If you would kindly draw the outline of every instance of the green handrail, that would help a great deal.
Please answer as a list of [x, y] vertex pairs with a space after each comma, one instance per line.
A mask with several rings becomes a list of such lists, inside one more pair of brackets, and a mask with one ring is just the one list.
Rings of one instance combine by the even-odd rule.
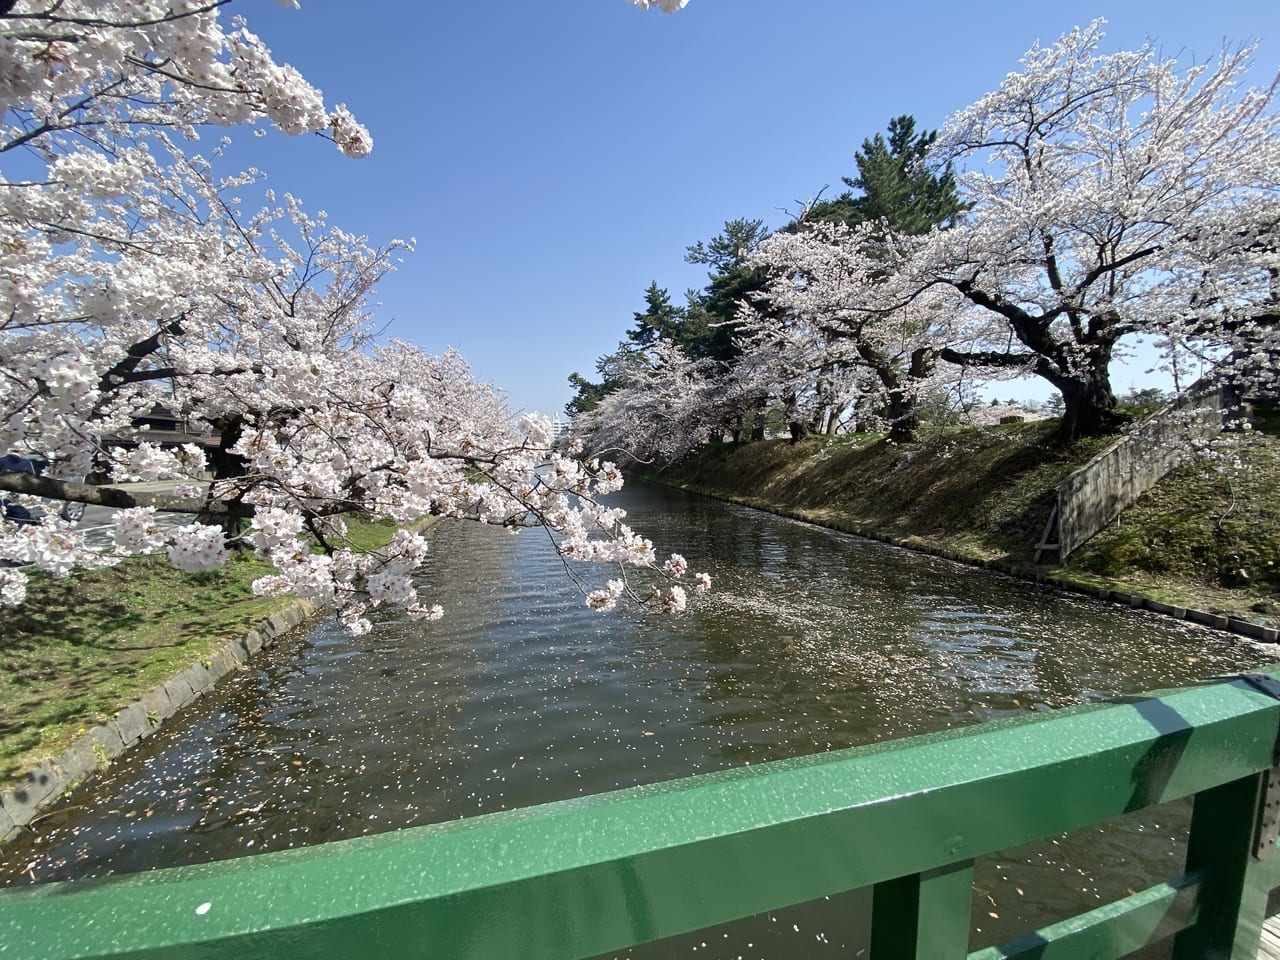
[[1185, 875], [974, 958], [1119, 956], [1157, 936], [1175, 935], [1176, 958], [1253, 957], [1274, 867], [1252, 858], [1256, 817], [1280, 732], [1280, 701], [1238, 679], [718, 773], [375, 836], [209, 864], [0, 892], [0, 958], [226, 958], [230, 960], [371, 957], [489, 958], [581, 958], [856, 888], [873, 886], [872, 957], [942, 960], [967, 957], [972, 858], [1174, 799], [1196, 796]]

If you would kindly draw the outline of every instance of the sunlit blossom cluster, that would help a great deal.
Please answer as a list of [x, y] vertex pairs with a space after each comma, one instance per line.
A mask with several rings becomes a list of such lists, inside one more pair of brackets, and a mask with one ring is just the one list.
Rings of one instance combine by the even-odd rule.
[[607, 581], [605, 588], [596, 590], [588, 594], [587, 603], [593, 610], [608, 611], [616, 607], [619, 598], [623, 595], [625, 587], [624, 581], [617, 579]]
[[[111, 482], [171, 480], [173, 494], [122, 494], [137, 504], [115, 514], [107, 546], [90, 547], [78, 530], [50, 516], [40, 524], [0, 524], [0, 559], [59, 575], [163, 550], [175, 567], [191, 573], [216, 569], [239, 546], [251, 548], [275, 569], [254, 584], [261, 596], [293, 594], [331, 606], [355, 633], [372, 629], [371, 610], [391, 604], [420, 619], [438, 619], [444, 611], [419, 594], [415, 578], [427, 541], [408, 527], [431, 515], [509, 527], [544, 526], [565, 559], [612, 563], [620, 574], [604, 592], [673, 611], [684, 608], [682, 589], [636, 594], [622, 570], [664, 582], [687, 575], [685, 562], [660, 564], [655, 547], [598, 498], [622, 488], [623, 476], [613, 462], [580, 459], [581, 446], [555, 451], [550, 421], [532, 414], [514, 419], [498, 389], [475, 380], [457, 353], [434, 356], [403, 342], [374, 344], [381, 328], [372, 316], [374, 287], [413, 247], [412, 240], [376, 244], [333, 225], [290, 194], [264, 190], [265, 204], [254, 210], [240, 198], [260, 175], [219, 169], [222, 146], [199, 141], [207, 127], [255, 124], [328, 138], [352, 158], [370, 153], [372, 138], [345, 106], [332, 107], [294, 68], [277, 62], [244, 22], [201, 0], [22, 0], [0, 16], [0, 153], [25, 145], [45, 169], [0, 191], [0, 447], [49, 458], [53, 481], [106, 470]], [[108, 439], [131, 434], [158, 404], [205, 437], [202, 445], [173, 446], [150, 437], [121, 447]], [[383, 548], [360, 553], [348, 542], [345, 516], [355, 513], [401, 527]], [[25, 567], [0, 569], [0, 604], [25, 601]], [[174, 526], [157, 523], [158, 509], [194, 514], [196, 522]], [[0, 489], [19, 490], [21, 477], [0, 474]], [[671, 13], [685, 3], [662, 0], [654, 6]]]
[[631, 0], [632, 3], [642, 9], [649, 9], [655, 7], [667, 13], [673, 13], [687, 6], [688, 0]]
[[117, 512], [113, 518], [112, 537], [118, 551], [127, 555], [142, 555], [149, 554], [165, 547], [168, 541], [167, 535], [156, 520], [156, 508], [152, 506], [122, 509]]
[[227, 561], [227, 551], [222, 529], [216, 525], [190, 524], [175, 528], [168, 538], [167, 554], [170, 562], [178, 569], [192, 574], [216, 569]]
[[115, 479], [122, 481], [156, 481], [201, 475], [207, 466], [204, 452], [194, 444], [188, 444], [176, 449], [162, 447], [147, 440], [139, 443], [125, 455], [119, 458], [119, 465], [115, 472]]
[[[89, 548], [82, 533], [67, 522], [56, 517], [46, 517], [40, 524], [16, 524], [0, 519], [0, 560], [31, 565], [60, 579], [66, 577], [76, 568], [92, 569], [111, 566], [118, 562], [119, 557]], [[8, 574], [8, 581], [12, 584], [21, 572], [14, 570]], [[17, 595], [17, 587], [12, 587], [9, 595]]]
[[1151, 42], [1133, 51], [1103, 52], [1104, 22], [1098, 21], [1031, 50], [997, 88], [946, 120], [923, 161], [928, 170], [954, 177], [964, 214], [919, 236], [900, 234], [881, 221], [850, 227], [806, 220], [761, 242], [745, 265], [765, 275], [764, 291], [741, 305], [732, 327], [736, 354], [731, 363], [688, 356], [662, 341], [613, 359], [610, 393], [573, 425], [591, 449], [622, 449], [638, 457], [675, 458], [707, 440], [731, 436], [751, 422], [763, 433], [766, 410], [781, 413], [788, 425], [824, 429], [909, 425], [922, 398], [945, 400], [957, 411], [970, 406], [974, 382], [1038, 375], [1062, 395], [1064, 434], [1100, 432], [1116, 425], [1109, 367], [1133, 337], [1146, 337], [1164, 350], [1164, 364], [1208, 368], [1244, 395], [1274, 396], [1280, 388], [1280, 325], [1275, 322], [1280, 270], [1280, 116], [1275, 108], [1280, 82], [1247, 89], [1244, 81], [1257, 45], [1225, 47], [1218, 58], [1181, 69]]
[[142, 122], [188, 132], [203, 124], [237, 125], [264, 118], [289, 134], [331, 131], [340, 148], [354, 156], [368, 154], [372, 140], [343, 107], [328, 111], [319, 92], [292, 67], [276, 63], [262, 41], [235, 18], [230, 32], [225, 31], [216, 7], [199, 0], [19, 0], [0, 28], [0, 107], [11, 123], [4, 135], [13, 140], [34, 126], [79, 131], [93, 137], [119, 135], [127, 125]]
[[18, 606], [26, 600], [27, 585], [26, 578], [18, 570], [0, 568], [0, 606]]

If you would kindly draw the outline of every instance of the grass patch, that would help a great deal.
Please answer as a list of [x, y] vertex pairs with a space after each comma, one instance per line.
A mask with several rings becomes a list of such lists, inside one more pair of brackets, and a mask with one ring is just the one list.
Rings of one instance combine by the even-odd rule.
[[1196, 594], [1205, 599], [1204, 609], [1274, 617], [1280, 613], [1280, 450], [1280, 437], [1260, 432], [1224, 435], [1213, 456], [1194, 460], [1178, 468], [1101, 533], [1081, 547], [1070, 559], [1071, 569], [1106, 582], [1117, 579], [1143, 584], [1148, 592], [1165, 602], [1179, 603]]
[[[222, 569], [196, 574], [181, 573], [160, 557], [135, 557], [112, 568], [78, 573], [60, 581], [39, 573], [30, 575], [27, 600], [20, 608], [6, 608], [0, 642], [0, 786], [67, 748], [79, 734], [199, 660], [207, 659], [228, 640], [242, 635], [291, 602], [289, 598], [265, 599], [252, 595], [251, 581], [272, 571], [269, 565], [244, 552], [235, 554]], [[393, 525], [349, 521], [351, 540], [358, 549], [369, 550], [386, 543], [394, 532]]]
[[268, 566], [246, 555], [237, 555], [220, 571], [185, 575], [158, 557], [135, 558], [108, 569], [81, 573], [59, 581], [39, 574], [30, 577], [27, 600], [21, 607], [5, 610], [5, 628], [0, 645], [0, 782], [9, 780], [69, 746], [76, 736], [200, 659], [206, 659], [226, 641], [244, 633], [284, 606], [286, 601], [255, 598], [250, 589], [250, 582], [268, 571]]

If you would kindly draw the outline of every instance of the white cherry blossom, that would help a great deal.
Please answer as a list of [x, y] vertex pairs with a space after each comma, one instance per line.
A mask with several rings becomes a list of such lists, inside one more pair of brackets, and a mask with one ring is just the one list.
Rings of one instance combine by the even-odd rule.
[[[353, 631], [371, 630], [370, 610], [391, 603], [416, 618], [437, 619], [442, 609], [419, 594], [413, 573], [425, 558], [426, 540], [401, 528], [384, 548], [361, 555], [348, 542], [344, 516], [357, 513], [406, 528], [429, 515], [549, 529], [563, 558], [615, 564], [623, 587], [605, 593], [641, 599], [626, 585], [625, 569], [668, 581], [652, 543], [623, 524], [624, 513], [598, 501], [623, 485], [618, 467], [552, 448], [552, 424], [533, 414], [514, 419], [498, 389], [475, 380], [457, 353], [433, 356], [410, 344], [377, 341], [381, 326], [372, 316], [375, 287], [413, 242], [372, 243], [309, 212], [298, 197], [268, 190], [261, 209], [242, 202], [260, 175], [220, 169], [220, 147], [199, 140], [208, 128], [255, 124], [329, 139], [352, 158], [370, 153], [373, 138], [343, 105], [332, 106], [292, 67], [279, 63], [243, 20], [221, 16], [221, 3], [196, 0], [19, 0], [0, 14], [0, 158], [23, 152], [44, 171], [31, 177], [0, 167], [0, 447], [46, 456], [53, 475], [0, 474], [4, 494], [131, 505], [115, 517], [110, 547], [92, 549], [77, 530], [52, 518], [34, 526], [0, 522], [0, 558], [65, 576], [73, 569], [116, 563], [124, 555], [164, 550], [175, 567], [192, 572], [214, 569], [238, 546], [250, 547], [276, 569], [253, 584], [261, 596], [296, 594], [334, 607]], [[136, 424], [160, 404], [205, 439], [178, 447], [137, 435]], [[175, 495], [101, 491], [61, 481], [104, 469], [110, 481], [173, 479]], [[24, 603], [25, 573], [17, 567], [2, 571], [0, 604]], [[200, 522], [166, 529], [154, 522], [157, 509], [195, 514]], [[661, 0], [667, 13], [685, 5]], [[584, 575], [570, 571], [589, 595]]]

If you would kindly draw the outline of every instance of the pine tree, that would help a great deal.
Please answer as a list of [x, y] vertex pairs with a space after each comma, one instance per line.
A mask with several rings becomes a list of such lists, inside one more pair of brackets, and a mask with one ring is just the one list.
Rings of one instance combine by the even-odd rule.
[[658, 339], [678, 340], [681, 325], [684, 318], [684, 311], [671, 303], [668, 292], [665, 288], [660, 288], [654, 280], [645, 291], [646, 310], [634, 313], [635, 327], [626, 334], [631, 343], [641, 348], [648, 348]]
[[855, 156], [857, 176], [841, 178], [849, 189], [833, 200], [817, 202], [808, 209], [800, 222], [791, 225], [790, 229], [798, 228], [804, 222], [841, 222], [852, 225], [883, 219], [894, 232], [915, 235], [926, 233], [935, 227], [948, 227], [955, 224], [968, 207], [958, 197], [953, 171], [948, 165], [937, 171], [925, 162], [927, 151], [937, 137], [937, 131], [916, 132], [916, 120], [907, 114], [889, 120], [887, 140], [880, 132], [864, 142]]

